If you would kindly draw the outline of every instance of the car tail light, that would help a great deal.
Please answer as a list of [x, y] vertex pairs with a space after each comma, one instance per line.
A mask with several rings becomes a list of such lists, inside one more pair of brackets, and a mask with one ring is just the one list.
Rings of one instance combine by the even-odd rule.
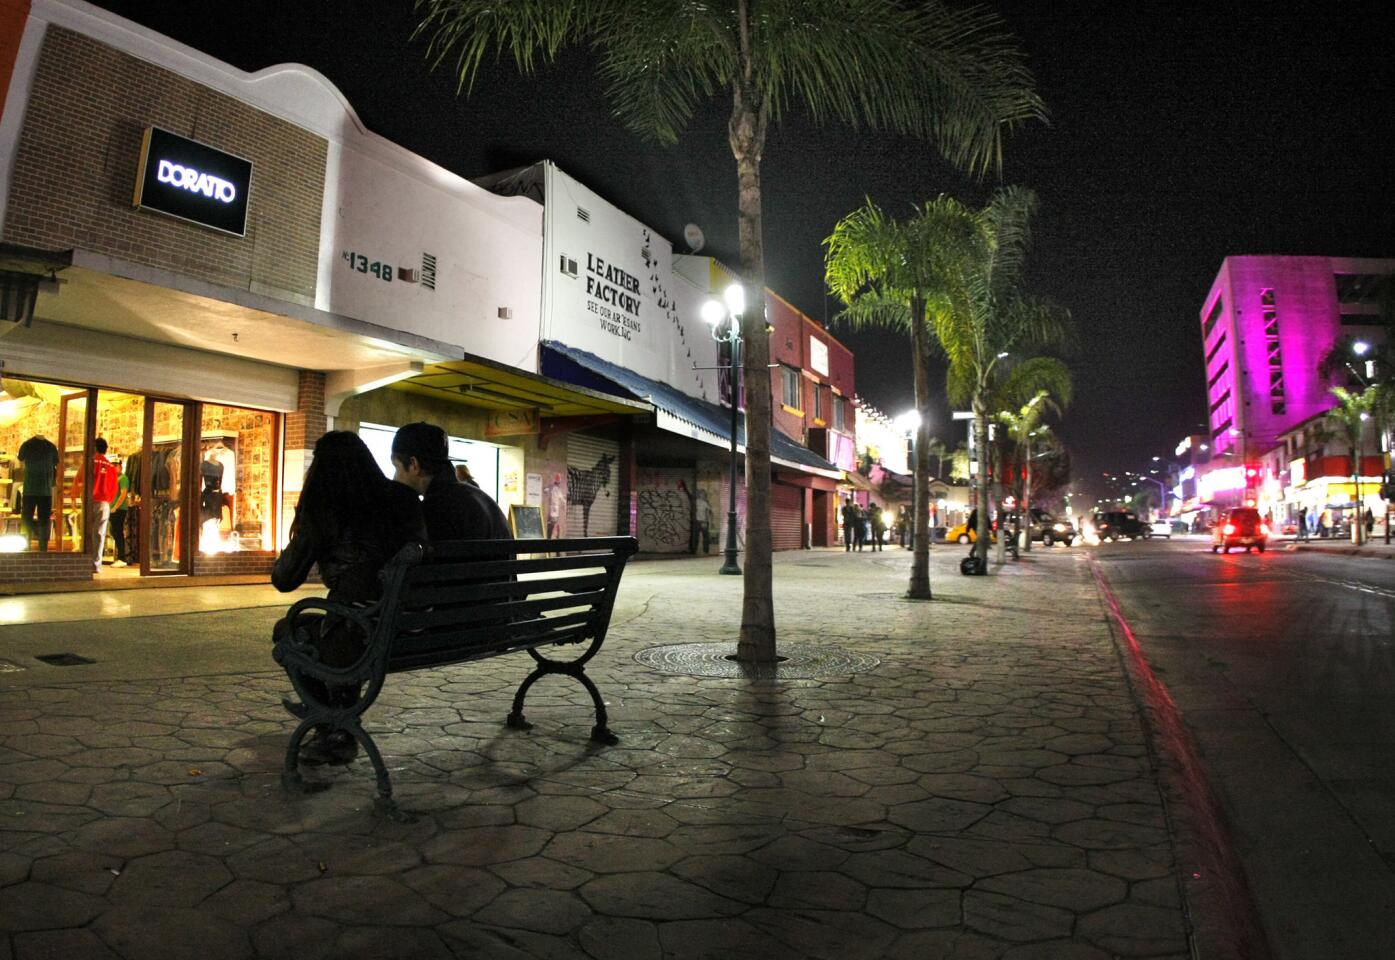
[[1236, 531], [1235, 525], [1231, 523], [1226, 523], [1223, 528], [1223, 533], [1226, 535], [1233, 535]]

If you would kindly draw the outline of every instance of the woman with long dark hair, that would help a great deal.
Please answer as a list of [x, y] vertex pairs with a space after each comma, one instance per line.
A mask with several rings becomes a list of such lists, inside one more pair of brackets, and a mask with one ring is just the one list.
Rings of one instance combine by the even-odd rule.
[[[369, 603], [381, 596], [380, 570], [405, 544], [427, 540], [420, 499], [412, 489], [387, 478], [362, 440], [350, 431], [330, 431], [316, 443], [291, 528], [290, 543], [277, 559], [271, 581], [283, 593], [301, 586], [316, 563], [330, 599], [347, 603]], [[324, 617], [312, 630], [321, 661], [330, 666], [348, 666], [364, 651], [364, 638], [345, 624]], [[325, 762], [346, 762], [356, 754], [356, 743], [348, 733], [319, 730], [318, 737], [307, 742], [305, 760]], [[352, 703], [357, 691], [348, 688], [331, 692], [331, 696]], [[274, 639], [280, 639], [289, 627], [284, 618], [275, 626]]]

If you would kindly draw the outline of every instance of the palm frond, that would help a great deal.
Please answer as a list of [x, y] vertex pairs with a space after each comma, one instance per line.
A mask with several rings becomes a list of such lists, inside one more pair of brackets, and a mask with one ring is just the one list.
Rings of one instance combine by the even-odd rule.
[[909, 331], [912, 320], [909, 302], [904, 299], [884, 294], [874, 289], [855, 296], [850, 303], [833, 317], [834, 321], [854, 328], [879, 327], [904, 333]]
[[502, 3], [495, 0], [417, 0], [416, 11], [420, 18], [412, 38], [427, 37], [427, 60], [434, 69], [451, 60], [457, 79], [457, 92], [472, 90], [481, 61], [491, 49], [497, 58], [508, 54], [522, 73], [532, 73], [538, 60], [551, 63], [565, 45], [587, 40], [595, 24], [609, 13], [610, 3], [572, 3], [547, 0], [512, 0]]
[[1063, 361], [1053, 357], [1039, 356], [1025, 359], [1011, 366], [994, 392], [995, 406], [1020, 407], [1026, 405], [1032, 398], [1040, 393], [1045, 393], [1057, 408], [1068, 407], [1073, 397], [1073, 379], [1069, 369]]
[[766, 0], [754, 19], [755, 36], [765, 51], [756, 80], [769, 99], [774, 120], [795, 100], [803, 104], [817, 123], [832, 117], [852, 125], [864, 124], [931, 140], [949, 162], [977, 176], [1000, 168], [1004, 132], [1019, 123], [1046, 116], [1021, 50], [996, 14], [983, 8], [952, 7], [936, 1], [914, 5], [888, 0]]
[[700, 103], [730, 88], [740, 62], [733, 17], [728, 12], [709, 4], [673, 2], [669, 0], [633, 0], [622, 15], [597, 24], [591, 40], [615, 115], [631, 131], [666, 145], [674, 144]]

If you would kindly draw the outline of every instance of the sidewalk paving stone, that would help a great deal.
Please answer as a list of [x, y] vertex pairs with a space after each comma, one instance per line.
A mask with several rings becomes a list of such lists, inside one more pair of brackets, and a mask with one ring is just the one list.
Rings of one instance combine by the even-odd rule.
[[[467, 957], [514, 958], [882, 957], [1086, 960], [1115, 956], [1181, 960], [1189, 949], [1169, 831], [1139, 718], [1088, 572], [1077, 554], [1055, 549], [982, 579], [957, 576], [958, 551], [934, 552], [935, 603], [903, 602], [906, 554], [778, 556], [775, 592], [781, 643], [839, 648], [876, 667], [838, 676], [751, 680], [664, 673], [635, 659], [656, 645], [735, 640], [741, 584], [700, 560], [634, 565], [627, 573], [610, 639], [589, 670], [607, 700], [619, 747], [590, 744], [586, 693], [554, 677], [530, 693], [528, 734], [501, 724], [528, 661], [514, 657], [390, 678], [368, 721], [392, 771], [400, 804], [421, 815], [414, 825], [377, 820], [367, 761], [307, 771], [324, 792], [287, 798], [278, 786], [290, 721], [279, 704], [288, 686], [270, 665], [260, 634], [229, 657], [263, 657], [259, 671], [70, 682], [4, 674], [0, 697], [0, 960], [40, 957]], [[122, 638], [158, 617], [64, 623], [117, 658]], [[223, 638], [236, 611], [181, 615], [183, 630], [217, 617]]]

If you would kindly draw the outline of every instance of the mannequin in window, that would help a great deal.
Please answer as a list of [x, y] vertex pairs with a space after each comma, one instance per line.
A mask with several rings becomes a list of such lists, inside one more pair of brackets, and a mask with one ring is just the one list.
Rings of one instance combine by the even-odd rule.
[[[220, 531], [230, 533], [234, 526], [234, 496], [236, 492], [236, 454], [220, 438], [214, 440], [204, 451], [201, 472], [204, 479], [204, 489], [201, 498], [201, 523], [211, 519], [216, 520]], [[211, 468], [216, 466], [219, 480], [213, 490], [219, 494], [215, 504], [208, 484]]]
[[18, 456], [24, 467], [24, 479], [22, 495], [22, 524], [27, 530], [27, 535], [36, 538], [39, 552], [47, 552], [51, 526], [53, 491], [56, 484], [59, 456], [57, 447], [43, 435], [35, 435], [23, 443], [18, 451]]

